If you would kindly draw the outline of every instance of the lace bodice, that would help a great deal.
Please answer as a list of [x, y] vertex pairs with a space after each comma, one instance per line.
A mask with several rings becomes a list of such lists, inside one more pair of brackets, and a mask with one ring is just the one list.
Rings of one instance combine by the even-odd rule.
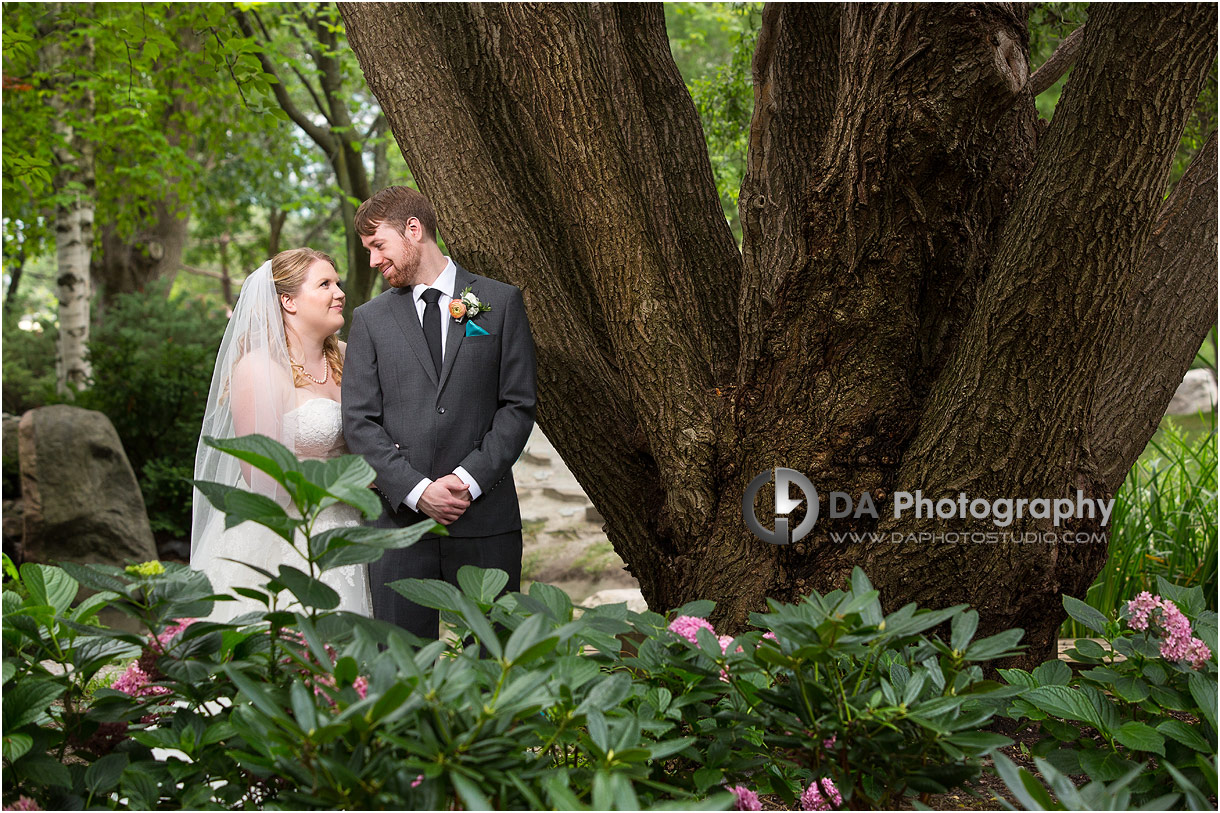
[[318, 397], [309, 400], [284, 415], [285, 428], [288, 435], [296, 438], [296, 455], [302, 459], [328, 459], [348, 453], [342, 430], [342, 413], [340, 404], [328, 398]]

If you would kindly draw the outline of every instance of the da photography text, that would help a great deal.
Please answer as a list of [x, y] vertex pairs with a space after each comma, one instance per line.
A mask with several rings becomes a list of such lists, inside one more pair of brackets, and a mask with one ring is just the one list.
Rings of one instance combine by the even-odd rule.
[[[1068, 521], [1082, 519], [1099, 519], [1102, 527], [1108, 524], [1115, 501], [1086, 498], [1083, 491], [1078, 489], [1074, 498], [999, 498], [995, 499], [972, 498], [962, 491], [955, 497], [930, 499], [918, 490], [913, 492], [897, 491], [892, 494], [893, 519], [961, 519], [990, 520], [997, 528], [1004, 528], [1022, 518], [1049, 519], [1057, 529]], [[742, 506], [744, 520], [752, 532], [764, 541], [781, 545], [797, 542], [812, 530], [822, 511], [818, 492], [808, 477], [796, 470], [779, 467], [763, 471], [752, 480], [743, 495]], [[850, 517], [881, 519], [873, 496], [865, 490], [854, 497], [846, 492], [828, 492], [825, 516], [834, 519]], [[773, 530], [769, 530], [754, 512], [754, 501], [760, 489], [771, 481], [775, 486], [775, 512], [772, 520]], [[807, 506], [806, 516], [790, 534], [788, 515], [803, 503]]]

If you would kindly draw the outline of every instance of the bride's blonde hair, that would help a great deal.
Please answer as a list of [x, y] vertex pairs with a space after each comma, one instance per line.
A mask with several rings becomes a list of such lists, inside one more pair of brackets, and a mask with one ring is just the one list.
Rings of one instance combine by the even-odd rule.
[[[277, 295], [294, 296], [298, 294], [305, 282], [310, 267], [317, 261], [324, 261], [336, 268], [335, 261], [325, 253], [306, 247], [282, 251], [272, 258], [271, 272]], [[341, 383], [343, 363], [337, 335], [332, 334], [323, 341], [324, 356], [332, 372], [336, 384]], [[305, 376], [303, 366], [291, 361], [295, 387], [307, 386], [315, 382]], [[287, 331], [284, 339], [288, 344]]]

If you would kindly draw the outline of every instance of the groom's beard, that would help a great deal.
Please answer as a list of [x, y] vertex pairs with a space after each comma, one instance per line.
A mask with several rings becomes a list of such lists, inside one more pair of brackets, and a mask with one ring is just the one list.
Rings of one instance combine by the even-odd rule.
[[393, 287], [400, 288], [411, 286], [417, 282], [422, 252], [417, 248], [407, 243], [404, 247], [404, 254], [402, 258], [393, 262], [391, 270], [383, 276], [387, 283]]

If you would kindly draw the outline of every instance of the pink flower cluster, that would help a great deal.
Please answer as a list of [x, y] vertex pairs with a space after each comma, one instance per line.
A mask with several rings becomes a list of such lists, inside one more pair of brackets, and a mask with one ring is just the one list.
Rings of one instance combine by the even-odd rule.
[[150, 685], [153, 679], [140, 666], [138, 661], [133, 661], [126, 670], [110, 687], [115, 690], [126, 693], [134, 697], [142, 697], [168, 694], [172, 691], [164, 686]]
[[761, 811], [762, 807], [757, 793], [742, 785], [728, 786], [728, 790], [736, 796], [735, 809], [739, 811]]
[[800, 796], [800, 805], [802, 810], [809, 811], [828, 811], [842, 805], [842, 797], [832, 779], [828, 777], [820, 779], [820, 788], [818, 781], [812, 782]]
[[3, 808], [6, 811], [41, 811], [42, 809], [35, 800], [22, 795], [13, 803]]
[[697, 633], [699, 629], [705, 629], [715, 635], [714, 627], [705, 619], [689, 616], [678, 616], [669, 624], [668, 629], [693, 644], [698, 644]]
[[150, 635], [150, 640], [141, 657], [130, 664], [125, 672], [110, 687], [135, 697], [142, 697], [169, 694], [171, 689], [150, 684], [163, 678], [156, 666], [156, 659], [164, 653], [170, 642], [198, 620], [193, 618], [177, 619], [159, 634], [154, 637]]
[[1198, 638], [1193, 636], [1190, 623], [1173, 602], [1158, 595], [1154, 596], [1145, 590], [1128, 602], [1127, 609], [1130, 616], [1128, 623], [1132, 629], [1152, 632], [1161, 636], [1160, 655], [1168, 660], [1188, 661], [1193, 669], [1203, 668], [1211, 657], [1211, 650]]
[[154, 646], [159, 652], [163, 653], [166, 646], [186, 629], [200, 619], [187, 618], [185, 619], [176, 619], [174, 624], [166, 627], [160, 634], [156, 636], [156, 642]]

